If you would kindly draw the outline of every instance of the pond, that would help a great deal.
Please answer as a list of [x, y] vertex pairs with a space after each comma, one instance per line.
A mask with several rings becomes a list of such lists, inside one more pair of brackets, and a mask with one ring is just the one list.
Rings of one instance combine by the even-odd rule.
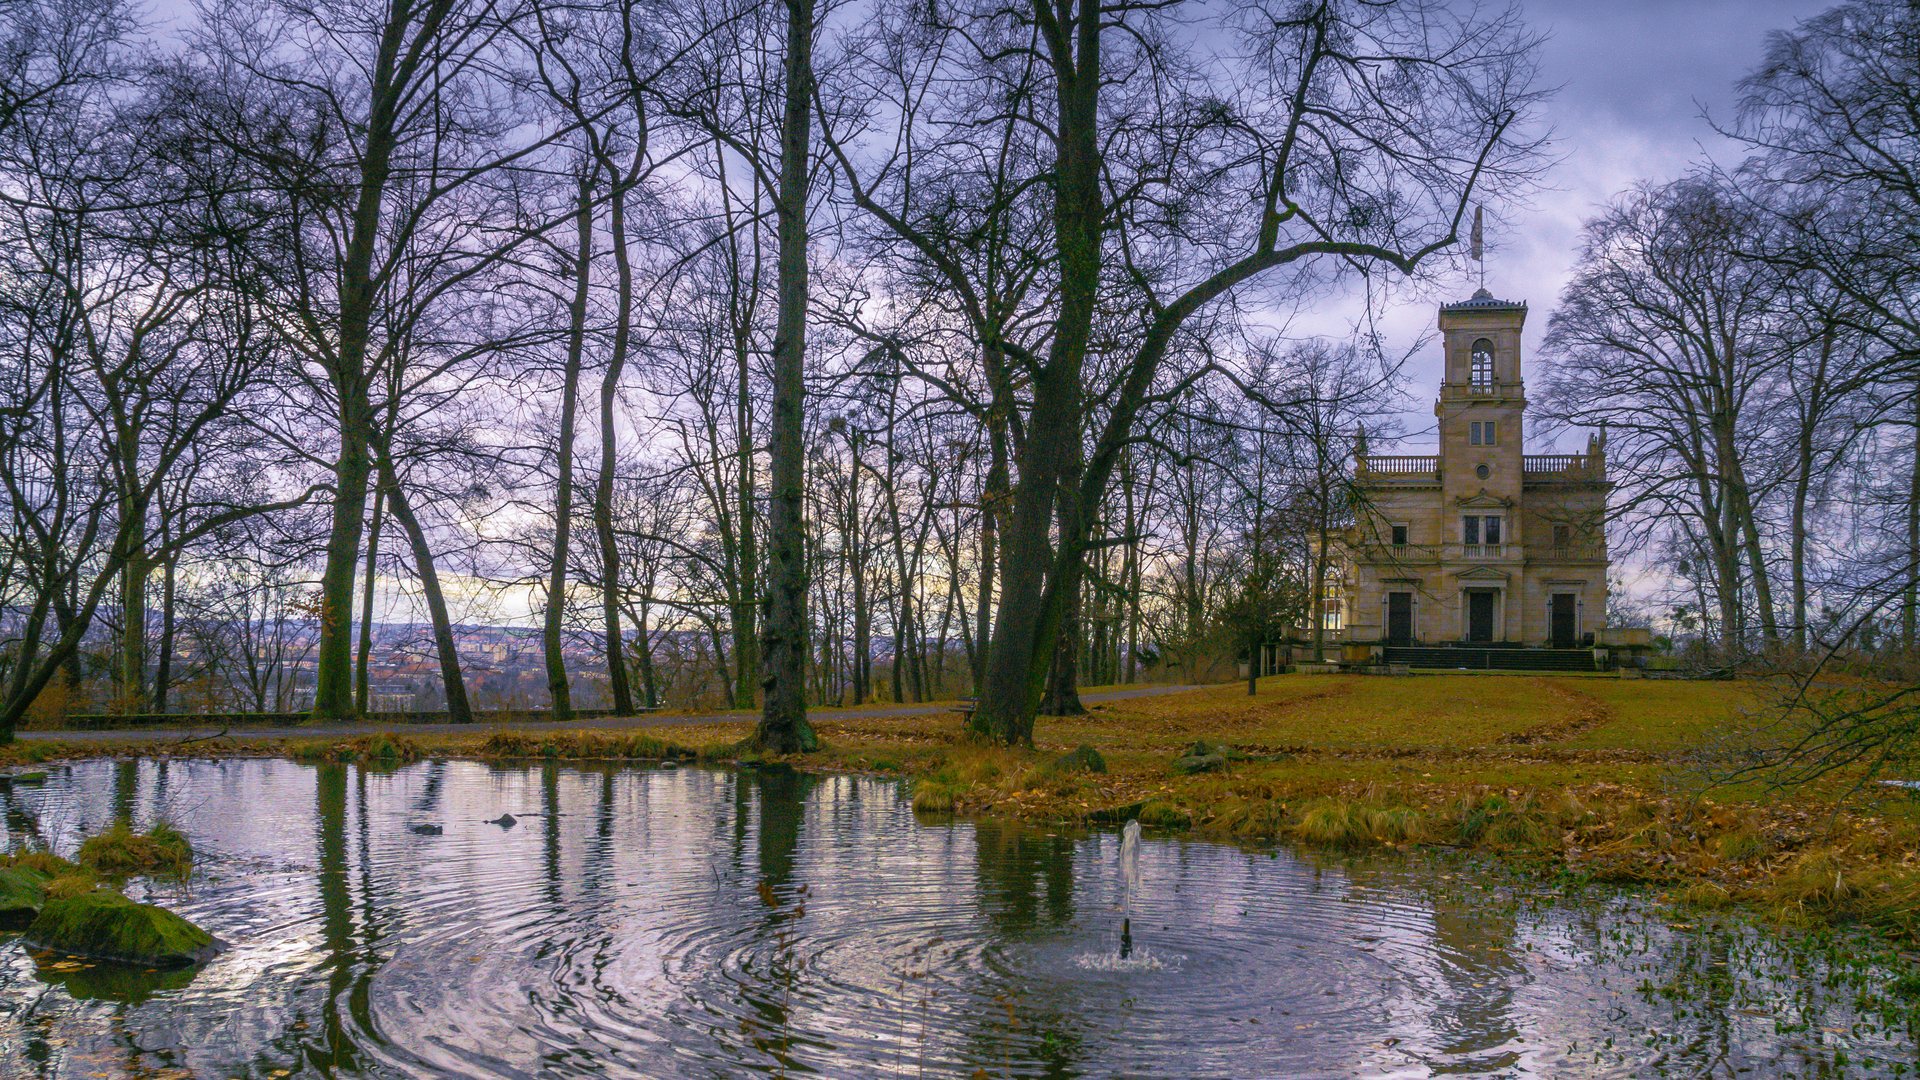
[[1120, 960], [1119, 833], [1048, 831], [997, 821], [916, 819], [897, 783], [863, 778], [680, 769], [514, 766], [432, 760], [392, 770], [251, 760], [78, 763], [6, 796], [4, 842], [48, 844], [63, 852], [117, 816], [170, 819], [190, 835], [202, 859], [192, 887], [155, 894], [229, 946], [198, 972], [155, 973], [65, 964], [0, 937], [0, 1076], [199, 1076], [716, 1077], [750, 1075], [1019, 1077], [1548, 1076], [1897, 1074], [1911, 1067], [1915, 1042], [1893, 1015], [1890, 971], [1831, 946], [1820, 950], [1737, 924], [1690, 926], [1642, 898], [1586, 891], [1564, 900], [1469, 860], [1424, 856], [1323, 857], [1150, 837], [1141, 846], [1130, 958]]

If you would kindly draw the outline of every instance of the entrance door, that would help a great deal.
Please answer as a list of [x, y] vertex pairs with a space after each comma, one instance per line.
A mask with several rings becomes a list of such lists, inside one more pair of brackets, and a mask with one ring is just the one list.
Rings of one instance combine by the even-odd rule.
[[1411, 645], [1413, 637], [1412, 592], [1389, 592], [1388, 596], [1387, 613], [1387, 644], [1399, 646]]
[[1577, 597], [1573, 594], [1553, 594], [1551, 601], [1551, 641], [1554, 648], [1566, 649], [1575, 647], [1578, 638]]
[[1473, 591], [1467, 593], [1468, 607], [1468, 640], [1472, 642], [1492, 642], [1494, 635], [1494, 609], [1495, 593], [1488, 591]]

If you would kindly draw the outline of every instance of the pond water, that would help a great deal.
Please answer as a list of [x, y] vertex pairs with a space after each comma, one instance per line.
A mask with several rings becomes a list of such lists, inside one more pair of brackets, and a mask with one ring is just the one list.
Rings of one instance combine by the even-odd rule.
[[158, 973], [65, 966], [0, 937], [0, 1076], [203, 1076], [714, 1077], [748, 1075], [1003, 1077], [1563, 1076], [1896, 1074], [1911, 1068], [1915, 1042], [1889, 1012], [1901, 991], [1883, 967], [1734, 925], [1693, 927], [1633, 896], [1545, 897], [1468, 860], [1425, 857], [1322, 858], [1150, 837], [1140, 847], [1131, 957], [1119, 960], [1119, 833], [1048, 832], [997, 821], [918, 821], [893, 782], [713, 771], [421, 763], [386, 772], [265, 760], [80, 763], [6, 795], [4, 842], [48, 844], [63, 852], [117, 816], [171, 819], [194, 839], [202, 867], [190, 889], [156, 894], [229, 945], [198, 972]]

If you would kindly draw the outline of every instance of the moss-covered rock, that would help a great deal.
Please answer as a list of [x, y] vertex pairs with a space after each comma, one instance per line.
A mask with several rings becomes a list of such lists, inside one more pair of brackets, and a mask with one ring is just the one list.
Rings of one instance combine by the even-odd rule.
[[0, 930], [19, 930], [31, 923], [46, 902], [46, 888], [47, 876], [39, 871], [23, 867], [0, 868]]
[[179, 967], [200, 963], [211, 957], [219, 948], [210, 934], [178, 915], [152, 905], [138, 903], [112, 891], [100, 890], [76, 896], [48, 901], [26, 931], [26, 941], [30, 946], [98, 960], [145, 965], [151, 967]]
[[1107, 773], [1107, 767], [1103, 757], [1096, 749], [1089, 745], [1082, 744], [1073, 750], [1056, 758], [1052, 765], [1052, 771], [1060, 773]]
[[1173, 767], [1176, 772], [1183, 775], [1224, 770], [1228, 760], [1225, 748], [1201, 739], [1190, 745], [1174, 760]]

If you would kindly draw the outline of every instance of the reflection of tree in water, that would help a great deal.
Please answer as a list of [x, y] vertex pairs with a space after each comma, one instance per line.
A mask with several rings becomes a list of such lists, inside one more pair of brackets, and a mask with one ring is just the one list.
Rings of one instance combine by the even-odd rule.
[[613, 858], [616, 846], [613, 840], [615, 817], [615, 768], [607, 767], [600, 770], [600, 790], [595, 803], [593, 831], [588, 848], [582, 876], [582, 889], [592, 894], [603, 892], [614, 880]]
[[412, 808], [417, 813], [430, 813], [438, 810], [444, 787], [448, 763], [443, 759], [432, 759], [425, 765], [425, 777], [421, 791]]
[[[1070, 927], [1074, 917], [1074, 842], [1068, 837], [1043, 833], [1010, 821], [986, 819], [974, 824], [979, 903], [996, 946], [1039, 938]], [[1058, 985], [1040, 982], [1029, 988], [983, 969], [978, 976], [989, 983], [979, 991], [990, 1008], [974, 1012], [968, 1038], [973, 1048], [969, 1058], [990, 1072], [1050, 1078], [1079, 1076], [1084, 1043], [1077, 1027], [1070, 979]]]
[[997, 928], [1017, 934], [1040, 927], [1063, 926], [1073, 920], [1073, 843], [1066, 837], [1041, 833], [1008, 821], [983, 820], [974, 825], [980, 895], [984, 912]]
[[547, 897], [557, 914], [563, 917], [567, 914], [563, 900], [562, 862], [559, 803], [559, 767], [549, 761], [541, 767], [541, 788], [543, 831], [543, 867]]
[[[380, 934], [371, 909], [366, 912], [364, 935], [356, 932], [346, 823], [348, 814], [347, 766], [329, 763], [316, 767], [317, 884], [321, 908], [321, 934], [325, 956], [320, 966], [326, 971], [326, 994], [317, 1041], [302, 1038], [288, 1049], [301, 1055], [307, 1064], [323, 1071], [355, 1071], [365, 1064], [363, 1053], [355, 1043], [356, 1034], [380, 1041], [372, 1026], [368, 987], [379, 960], [376, 946]], [[363, 883], [369, 880], [365, 775], [359, 775], [360, 830]], [[365, 903], [372, 905], [370, 888]]]
[[[1437, 969], [1449, 992], [1433, 997], [1438, 1008], [1432, 1022], [1446, 1054], [1473, 1054], [1486, 1048], [1508, 1045], [1521, 1032], [1513, 1008], [1516, 989], [1526, 981], [1523, 959], [1513, 950], [1519, 933], [1516, 906], [1511, 902], [1478, 902], [1464, 897], [1436, 898], [1432, 911], [1434, 943], [1439, 954]], [[1506, 1067], [1511, 1061], [1493, 1060], [1478, 1062], [1488, 1068]]]
[[112, 817], [113, 823], [130, 825], [134, 822], [139, 784], [140, 768], [138, 759], [115, 760], [113, 767]]
[[755, 889], [760, 916], [751, 966], [764, 963], [764, 970], [745, 970], [744, 1002], [753, 1014], [741, 1022], [741, 1030], [755, 1048], [771, 1057], [783, 1070], [812, 1071], [800, 1061], [805, 1049], [830, 1049], [829, 1043], [796, 1034], [793, 1028], [793, 999], [803, 980], [806, 956], [800, 944], [808, 887], [796, 881], [797, 852], [807, 795], [818, 780], [791, 770], [773, 768], [738, 778], [735, 791], [736, 829], [743, 828], [749, 799], [757, 812], [756, 875]]

